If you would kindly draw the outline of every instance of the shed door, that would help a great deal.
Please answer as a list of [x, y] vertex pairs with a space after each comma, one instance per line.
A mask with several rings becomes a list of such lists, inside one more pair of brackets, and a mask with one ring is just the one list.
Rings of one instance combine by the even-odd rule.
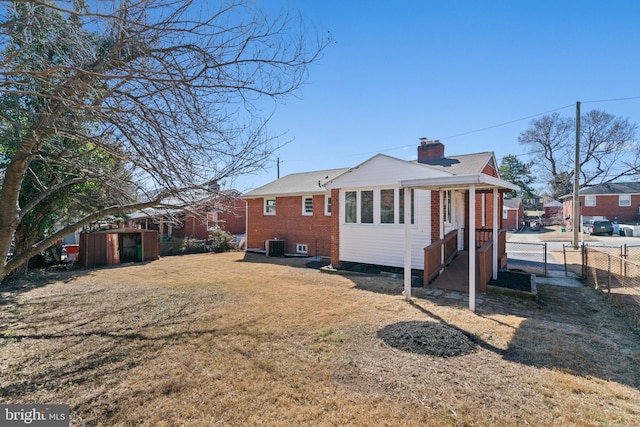
[[118, 234], [108, 234], [108, 248], [107, 261], [107, 265], [113, 265], [120, 264], [119, 242], [119, 238]]

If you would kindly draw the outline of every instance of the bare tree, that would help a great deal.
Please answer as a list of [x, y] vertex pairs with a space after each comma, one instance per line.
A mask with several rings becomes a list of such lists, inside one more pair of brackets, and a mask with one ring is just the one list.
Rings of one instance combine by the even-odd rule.
[[[640, 173], [640, 147], [634, 140], [637, 126], [625, 118], [617, 117], [603, 111], [593, 110], [581, 116], [580, 157], [580, 188], [627, 178], [637, 178]], [[546, 178], [553, 196], [558, 197], [571, 191], [575, 167], [575, 124], [573, 118], [563, 118], [557, 112], [532, 121], [530, 128], [520, 134], [518, 141], [531, 149], [535, 166], [540, 174]]]
[[[308, 65], [317, 60], [329, 40], [307, 31], [301, 18], [284, 12], [271, 17], [254, 8], [253, 2], [233, 1], [215, 7], [206, 2], [168, 0], [76, 1], [0, 1], [0, 94], [5, 110], [0, 112], [0, 177], [0, 254], [7, 254], [17, 227], [31, 209], [62, 190], [78, 183], [97, 183], [109, 194], [107, 206], [84, 216], [1, 264], [0, 279], [66, 234], [104, 216], [156, 205], [168, 196], [178, 196], [188, 189], [205, 188], [207, 183], [259, 170], [272, 152], [275, 139], [268, 134], [266, 124], [278, 100], [296, 93], [307, 78]], [[20, 195], [31, 165], [36, 160], [56, 178], [41, 182], [34, 198], [20, 205]], [[109, 165], [123, 163], [118, 173]]]

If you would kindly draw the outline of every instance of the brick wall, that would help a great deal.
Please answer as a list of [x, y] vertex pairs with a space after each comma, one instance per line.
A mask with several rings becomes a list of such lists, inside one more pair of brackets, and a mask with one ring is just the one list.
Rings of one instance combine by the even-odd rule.
[[188, 215], [181, 229], [173, 229], [174, 233], [172, 234], [176, 237], [185, 237], [189, 236], [198, 239], [208, 239], [208, 232], [206, 223], [206, 219], [203, 219], [189, 215]]
[[245, 201], [236, 198], [235, 200], [228, 202], [228, 206], [224, 207], [224, 211], [218, 213], [218, 223], [219, 227], [232, 234], [244, 234], [246, 227], [246, 208]]
[[631, 207], [619, 206], [619, 199], [618, 195], [598, 195], [596, 198], [596, 207], [591, 207], [585, 206], [584, 196], [580, 196], [581, 204], [581, 214], [584, 216], [604, 216], [613, 221], [617, 218], [618, 222], [635, 222], [639, 220], [640, 199], [640, 195], [631, 195]]
[[[324, 195], [313, 195], [313, 215], [302, 215], [302, 196], [276, 197], [276, 215], [264, 215], [264, 202], [263, 198], [253, 199], [248, 199], [247, 248], [255, 248], [264, 249], [266, 240], [277, 238], [285, 241], [285, 253], [296, 253], [296, 244], [307, 244], [309, 256], [331, 256], [332, 248], [331, 236], [332, 216], [324, 215]], [[333, 211], [337, 213], [337, 197], [333, 202]]]
[[440, 214], [440, 191], [431, 191], [431, 242], [435, 242], [439, 240], [440, 236], [439, 224], [441, 223]]
[[496, 169], [488, 164], [483, 168], [482, 173], [490, 176], [498, 178], [498, 173]]
[[[216, 213], [218, 222], [217, 223], [218, 227], [232, 234], [244, 234], [246, 226], [246, 210], [244, 201], [241, 200], [227, 201], [227, 206], [223, 207], [226, 211]], [[172, 233], [172, 237], [192, 237], [198, 239], [207, 239], [209, 235], [207, 224], [213, 227], [213, 220], [208, 222], [203, 211], [202, 217], [197, 217], [187, 214], [185, 218], [184, 223], [178, 226], [173, 226]]]
[[[476, 193], [476, 204], [475, 208], [476, 216], [476, 228], [493, 228], [493, 192], [490, 193]], [[498, 228], [502, 228], [502, 210], [503, 202], [500, 193], [498, 193]], [[484, 199], [484, 211], [483, 213], [482, 205]]]

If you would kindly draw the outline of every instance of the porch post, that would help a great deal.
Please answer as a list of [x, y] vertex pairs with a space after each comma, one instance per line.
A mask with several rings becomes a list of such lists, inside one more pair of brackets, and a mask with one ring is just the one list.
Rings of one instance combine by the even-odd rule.
[[410, 301], [411, 297], [411, 233], [411, 229], [410, 225], [411, 221], [411, 188], [405, 188], [404, 189], [404, 292], [406, 301]]
[[[444, 207], [445, 201], [444, 197], [445, 193], [442, 189], [439, 192], [439, 239], [442, 240], [444, 239], [444, 220], [445, 222], [444, 213]], [[441, 258], [440, 262], [443, 266], [445, 259], [445, 249], [443, 243], [440, 247], [440, 252]]]
[[497, 280], [498, 268], [498, 222], [500, 217], [498, 215], [498, 201], [499, 193], [497, 188], [494, 188], [493, 191], [493, 264], [492, 268], [493, 270], [492, 276], [493, 280]]
[[476, 206], [476, 202], [475, 198], [476, 194], [475, 184], [470, 184], [469, 191], [469, 273], [468, 271], [469, 279], [469, 310], [474, 312], [475, 310], [476, 271], [476, 211], [475, 213]]

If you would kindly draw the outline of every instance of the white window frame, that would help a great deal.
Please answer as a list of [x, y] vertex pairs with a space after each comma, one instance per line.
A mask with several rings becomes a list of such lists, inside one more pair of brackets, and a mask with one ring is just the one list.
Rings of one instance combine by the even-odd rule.
[[[377, 192], [373, 189], [363, 189], [358, 191], [358, 204], [357, 202], [358, 210], [358, 223], [363, 224], [371, 225], [379, 223], [379, 216], [376, 211], [376, 194]], [[371, 193], [371, 200], [370, 213], [368, 208], [365, 212], [364, 210], [365, 206], [363, 204], [363, 193]], [[364, 213], [371, 214], [371, 221], [363, 222], [362, 217]], [[375, 221], [377, 216], [377, 222]]]
[[296, 246], [296, 253], [303, 254], [308, 254], [308, 245], [306, 244], [297, 243]]
[[629, 194], [623, 194], [619, 195], [619, 206], [622, 207], [630, 207], [631, 205], [631, 195]]
[[455, 208], [455, 204], [452, 190], [445, 190], [443, 193], [444, 202], [443, 200], [444, 210], [443, 214], [444, 216], [444, 223], [448, 225], [452, 225], [454, 220], [453, 215]]
[[331, 216], [332, 212], [332, 202], [331, 195], [325, 195], [324, 198], [324, 215], [327, 216]]
[[508, 214], [509, 210], [505, 208], [503, 208], [503, 219], [508, 219]]
[[[303, 196], [302, 199], [302, 215], [305, 216], [312, 216], [313, 214], [313, 196]], [[307, 209], [307, 203], [306, 205], [307, 200], [311, 200], [311, 209], [309, 212]]]
[[[359, 224], [359, 192], [355, 190], [348, 190], [343, 193], [343, 197], [342, 204], [343, 208], [344, 216], [341, 221], [346, 224]], [[355, 196], [355, 202], [354, 200], [355, 207], [355, 216], [354, 221], [347, 221], [347, 207], [348, 209], [346, 198], [347, 198], [347, 194], [351, 194], [352, 192]]]
[[585, 195], [585, 207], [595, 207], [597, 206], [596, 197], [595, 195]]
[[[392, 188], [384, 188], [379, 190], [379, 208], [378, 206], [379, 214], [379, 218], [380, 224], [386, 225], [393, 224], [397, 223], [396, 219], [399, 209], [396, 209], [397, 204], [396, 202], [398, 191]], [[383, 203], [382, 192], [385, 191], [392, 191], [391, 204], [391, 221], [382, 223], [383, 215]]]
[[403, 225], [404, 223], [404, 215], [400, 211], [400, 206], [402, 202], [404, 209], [404, 196], [403, 192], [408, 190], [411, 192], [410, 199], [411, 206], [410, 207], [411, 211], [410, 213], [411, 221], [411, 225], [415, 225], [415, 192], [413, 188], [409, 189], [405, 188], [398, 191], [398, 201], [397, 205], [398, 219], [398, 224]]
[[[263, 210], [264, 215], [272, 216], [276, 216], [277, 198], [264, 198], [264, 212]], [[273, 201], [273, 204], [269, 204], [270, 201]]]

